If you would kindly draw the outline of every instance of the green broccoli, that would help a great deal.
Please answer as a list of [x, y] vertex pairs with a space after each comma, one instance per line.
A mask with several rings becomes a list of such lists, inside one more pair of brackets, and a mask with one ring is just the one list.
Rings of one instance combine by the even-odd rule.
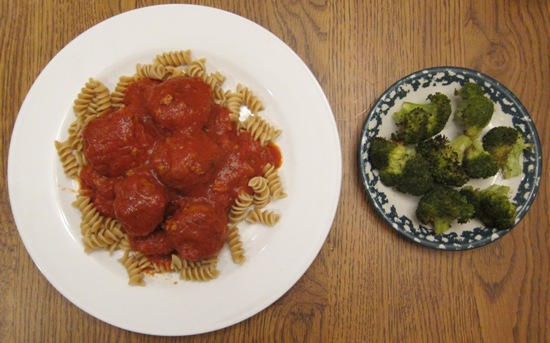
[[435, 181], [436, 182], [444, 185], [460, 187], [466, 183], [469, 179], [469, 177], [464, 170], [460, 161], [461, 156], [457, 152], [451, 145], [448, 138], [443, 135], [439, 135], [420, 142], [416, 148], [417, 153], [421, 154], [431, 165], [431, 172]]
[[466, 83], [460, 90], [455, 90], [455, 94], [460, 96], [461, 100], [454, 114], [456, 120], [464, 126], [464, 134], [474, 139], [478, 137], [491, 120], [494, 112], [494, 103], [489, 98], [484, 96], [484, 93], [480, 86], [475, 83]]
[[526, 143], [522, 135], [514, 127], [501, 126], [495, 127], [488, 131], [482, 139], [484, 149], [495, 158], [499, 167], [502, 171], [502, 175], [506, 179], [520, 175], [522, 172], [522, 166], [520, 162], [520, 157], [522, 156], [523, 150], [531, 149], [533, 145]]
[[466, 197], [462, 195], [458, 191], [451, 187], [443, 186], [436, 186], [426, 193], [419, 201], [416, 211], [416, 216], [421, 223], [426, 225], [432, 223], [435, 234], [440, 234], [450, 229], [452, 223], [456, 220], [460, 223], [466, 223], [473, 217], [475, 210], [474, 206], [468, 202]]
[[368, 153], [369, 161], [374, 169], [379, 170], [380, 179], [383, 184], [389, 187], [394, 187], [399, 191], [414, 195], [421, 195], [427, 192], [434, 184], [430, 171], [428, 162], [421, 156], [415, 153], [414, 149], [406, 146], [402, 143], [389, 140], [382, 137], [376, 137], [371, 141]]
[[465, 186], [459, 190], [459, 193], [464, 196], [467, 200], [474, 208], [474, 213], [473, 217], [476, 217], [476, 214], [478, 210], [479, 206], [481, 192], [477, 189], [470, 185], [466, 186]]
[[450, 100], [447, 95], [438, 92], [433, 94], [428, 95], [427, 100], [431, 101], [427, 104], [419, 104], [408, 102], [404, 102], [400, 110], [394, 113], [394, 117], [397, 127], [397, 131], [392, 134], [392, 139], [408, 144], [414, 144], [433, 136], [441, 132], [445, 126], [452, 112], [450, 102]]
[[482, 141], [474, 140], [469, 148], [465, 150], [465, 155], [462, 164], [464, 170], [471, 178], [480, 179], [484, 179], [495, 175], [499, 172], [499, 167], [496, 160], [493, 156], [483, 149]]
[[451, 148], [457, 153], [460, 164], [461, 163], [463, 159], [465, 151], [470, 147], [472, 143], [472, 139], [466, 135], [460, 135], [454, 139], [450, 144]]
[[482, 223], [488, 227], [503, 230], [509, 229], [514, 226], [516, 218], [516, 207], [511, 201], [509, 197], [510, 187], [501, 185], [494, 184], [483, 190], [478, 189], [471, 186], [467, 186], [461, 189], [459, 193], [468, 199], [468, 202], [474, 206], [475, 210], [474, 216], [478, 218]]
[[434, 185], [433, 177], [430, 171], [430, 164], [421, 154], [415, 154], [407, 160], [402, 171], [401, 175], [397, 180], [395, 186], [396, 189], [401, 192], [417, 196], [422, 195], [429, 191]]
[[381, 182], [388, 187], [392, 187], [397, 183], [397, 179], [401, 174], [406, 162], [410, 157], [413, 152], [410, 148], [399, 142], [395, 142], [382, 137], [374, 137], [371, 141], [368, 151], [368, 157], [373, 169], [379, 170]]
[[467, 82], [462, 86], [460, 90], [455, 90], [455, 95], [459, 95], [463, 99], [467, 99], [471, 97], [480, 96], [484, 96], [484, 92], [482, 88], [476, 83], [472, 82]]

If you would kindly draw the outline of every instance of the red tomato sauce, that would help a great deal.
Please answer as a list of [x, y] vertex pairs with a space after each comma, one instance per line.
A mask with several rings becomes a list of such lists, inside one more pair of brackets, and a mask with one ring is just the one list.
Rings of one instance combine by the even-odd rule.
[[133, 83], [128, 87], [123, 107], [106, 113], [90, 122], [83, 131], [83, 151], [89, 163], [80, 173], [82, 191], [92, 199], [97, 210], [104, 215], [118, 220], [129, 237], [132, 249], [159, 261], [166, 261], [173, 252], [190, 261], [196, 261], [216, 255], [227, 239], [227, 214], [240, 191], [253, 192], [247, 185], [252, 177], [262, 175], [264, 166], [269, 163], [278, 167], [283, 163], [279, 148], [273, 144], [263, 146], [246, 132], [238, 132], [235, 123], [229, 119], [229, 110], [216, 104], [210, 86], [198, 78], [178, 77], [164, 82], [143, 79]]

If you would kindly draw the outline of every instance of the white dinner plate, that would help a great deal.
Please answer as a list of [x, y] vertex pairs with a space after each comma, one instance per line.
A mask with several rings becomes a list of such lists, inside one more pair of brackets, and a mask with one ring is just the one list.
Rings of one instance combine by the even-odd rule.
[[[341, 151], [335, 120], [329, 104], [315, 77], [299, 57], [283, 42], [264, 28], [237, 15], [213, 8], [189, 5], [163, 5], [138, 9], [115, 16], [87, 30], [62, 49], [43, 70], [31, 88], [22, 106], [14, 128], [10, 147], [8, 171], [9, 191], [14, 218], [25, 246], [36, 265], [55, 288], [82, 310], [110, 324], [136, 332], [166, 336], [199, 334], [229, 326], [252, 316], [273, 303], [292, 287], [305, 272], [319, 252], [331, 227], [339, 199], [341, 184]], [[146, 287], [129, 286], [126, 270], [117, 260], [120, 255], [104, 252], [84, 253], [80, 230], [80, 213], [72, 205], [78, 185], [64, 175], [53, 140], [65, 140], [70, 122], [74, 120], [71, 104], [89, 77], [101, 80], [112, 91], [120, 75], [133, 75], [136, 63], [150, 63], [157, 54], [168, 51], [191, 49], [194, 58], [205, 57], [208, 72], [218, 70], [227, 77], [224, 88], [233, 90], [238, 82], [249, 86], [265, 104], [264, 116], [284, 131], [277, 141], [283, 153], [283, 165], [280, 171], [288, 196], [271, 204], [283, 216], [274, 228], [257, 225], [242, 225], [241, 230], [247, 261], [241, 266], [232, 263], [227, 247], [222, 251], [218, 265], [220, 277], [207, 283], [178, 280], [177, 276], [146, 276]]]

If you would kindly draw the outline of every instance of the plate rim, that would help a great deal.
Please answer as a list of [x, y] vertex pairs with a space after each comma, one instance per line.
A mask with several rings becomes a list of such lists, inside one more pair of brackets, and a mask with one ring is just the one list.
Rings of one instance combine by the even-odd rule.
[[[407, 74], [391, 84], [377, 99], [371, 107], [365, 119], [362, 127], [358, 145], [359, 149], [357, 154], [359, 171], [361, 175], [361, 182], [369, 202], [374, 208], [377, 215], [381, 217], [390, 228], [411, 241], [424, 247], [440, 251], [462, 251], [480, 248], [498, 240], [510, 233], [523, 219], [527, 214], [538, 194], [540, 183], [542, 176], [542, 160], [540, 139], [535, 125], [529, 113], [519, 98], [502, 83], [494, 78], [482, 72], [473, 69], [457, 66], [445, 65], [420, 69], [414, 72]], [[367, 178], [365, 170], [366, 162], [362, 155], [366, 152], [366, 147], [369, 141], [368, 136], [368, 124], [370, 119], [375, 116], [375, 111], [384, 101], [385, 97], [400, 86], [407, 83], [407, 80], [411, 79], [419, 75], [438, 72], [454, 71], [460, 72], [468, 76], [473, 76], [477, 79], [481, 78], [500, 91], [506, 94], [518, 108], [519, 112], [530, 119], [530, 124], [527, 125], [533, 134], [533, 151], [538, 152], [533, 177], [538, 178], [538, 182], [535, 182], [533, 188], [529, 193], [529, 197], [521, 207], [517, 213], [517, 220], [512, 228], [504, 230], [500, 230], [496, 237], [487, 237], [481, 240], [458, 246], [454, 245], [420, 239], [415, 235], [397, 227], [394, 222], [385, 215], [373, 198]]]

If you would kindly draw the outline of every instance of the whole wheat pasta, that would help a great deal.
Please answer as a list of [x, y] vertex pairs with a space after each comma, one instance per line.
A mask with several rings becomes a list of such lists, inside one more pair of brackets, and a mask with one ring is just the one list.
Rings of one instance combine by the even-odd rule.
[[118, 237], [114, 232], [104, 228], [95, 233], [90, 233], [85, 235], [82, 239], [85, 248], [85, 252], [88, 252], [102, 248], [107, 248], [114, 244], [118, 245], [122, 237]]
[[96, 95], [95, 89], [98, 87], [98, 83], [91, 77], [89, 80], [81, 90], [74, 102], [73, 109], [76, 116], [79, 117], [83, 115], [93, 114], [97, 113], [96, 106], [93, 100]]
[[166, 66], [170, 66], [174, 67], [186, 65], [191, 64], [193, 61], [191, 54], [191, 50], [181, 50], [179, 51], [175, 51], [165, 52], [156, 56], [153, 62], [155, 64], [160, 64]]
[[109, 89], [101, 82], [97, 80], [97, 85], [94, 89], [95, 97], [94, 95], [93, 101], [95, 105], [95, 110], [98, 115], [100, 115], [111, 108], [111, 95]]
[[138, 285], [143, 286], [145, 285], [143, 267], [142, 269], [141, 259], [134, 254], [131, 254], [130, 251], [125, 251], [123, 256], [118, 260], [123, 264], [127, 271], [129, 279], [128, 284], [133, 285]]
[[146, 64], [144, 65], [138, 64], [136, 69], [136, 73], [134, 76], [135, 79], [148, 78], [158, 80], [163, 80], [168, 72], [165, 66], [160, 64]]
[[237, 84], [237, 92], [242, 95], [243, 103], [253, 114], [257, 114], [265, 109], [262, 102], [259, 99], [249, 88], [241, 84]]
[[190, 77], [197, 77], [202, 78], [203, 75], [206, 74], [206, 68], [205, 64], [206, 60], [204, 59], [193, 60], [188, 66], [187, 73]]
[[191, 281], [207, 281], [211, 280], [215, 278], [219, 275], [219, 271], [216, 267], [217, 265], [218, 259], [217, 257], [213, 257], [199, 262], [191, 262], [181, 258], [182, 264], [180, 271], [180, 279]]
[[225, 105], [230, 111], [230, 118], [238, 124], [238, 128], [240, 128], [240, 111], [243, 104], [243, 98], [242, 94], [235, 92], [229, 91], [225, 93]]
[[263, 172], [264, 176], [267, 180], [271, 195], [272, 199], [277, 199], [286, 197], [288, 195], [284, 191], [280, 177], [276, 168], [272, 164], [267, 164], [264, 168]]
[[123, 106], [123, 103], [126, 91], [128, 87], [128, 85], [135, 81], [135, 80], [134, 76], [121, 76], [114, 90], [111, 95], [111, 102], [113, 107], [115, 108]]
[[262, 211], [261, 208], [256, 207], [249, 212], [245, 220], [250, 223], [259, 223], [270, 226], [274, 226], [280, 219], [280, 215], [273, 211], [267, 210]]
[[208, 281], [217, 278], [219, 274], [219, 270], [214, 267], [210, 265], [200, 265], [198, 266], [194, 266], [190, 268], [183, 268], [180, 272], [180, 279], [184, 280], [193, 281]]
[[80, 166], [73, 153], [73, 149], [71, 146], [70, 141], [65, 141], [61, 142], [59, 141], [55, 141], [55, 146], [63, 168], [65, 174], [72, 178], [77, 178], [80, 171]]
[[168, 73], [170, 74], [167, 79], [169, 79], [186, 75], [186, 72], [182, 66], [176, 67], [172, 67], [168, 66], [170, 67], [166, 67]]
[[253, 178], [249, 181], [248, 185], [254, 190], [253, 203], [259, 208], [266, 206], [270, 201], [270, 191], [268, 186], [267, 179], [261, 176], [258, 176]]
[[255, 115], [248, 116], [241, 126], [252, 135], [255, 139], [260, 141], [264, 145], [275, 140], [282, 132], [280, 129], [277, 129], [268, 123], [261, 117], [255, 114]]
[[239, 228], [236, 226], [231, 226], [229, 229], [228, 239], [227, 240], [231, 254], [232, 259], [234, 263], [240, 264], [244, 263], [246, 258], [245, 259], [243, 244], [239, 232]]
[[249, 194], [245, 192], [241, 192], [236, 199], [234, 204], [232, 206], [228, 216], [229, 223], [236, 223], [242, 221], [246, 215], [247, 210], [249, 209], [253, 202], [253, 197]]

